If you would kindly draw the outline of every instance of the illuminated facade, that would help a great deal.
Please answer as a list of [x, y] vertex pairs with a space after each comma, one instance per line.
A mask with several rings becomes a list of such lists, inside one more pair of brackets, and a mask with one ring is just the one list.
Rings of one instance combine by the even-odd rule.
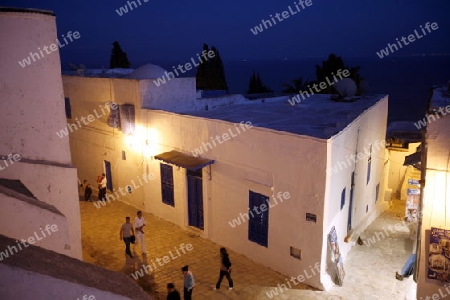
[[[450, 244], [445, 243], [450, 239], [450, 234], [442, 238], [439, 244], [430, 243], [431, 228], [437, 228], [450, 231], [450, 107], [450, 87], [441, 87], [434, 87], [431, 93], [427, 114], [429, 115], [424, 138], [425, 150], [422, 159], [423, 168], [422, 173], [422, 180], [424, 184], [422, 192], [422, 218], [420, 234], [420, 245], [418, 253], [417, 294], [417, 299], [424, 299], [428, 296], [438, 299], [444, 299], [440, 291], [448, 296], [449, 294], [443, 285], [450, 282]], [[433, 264], [441, 263], [445, 263], [443, 268], [439, 268], [438, 272], [433, 272]], [[438, 258], [435, 250], [440, 253]]]

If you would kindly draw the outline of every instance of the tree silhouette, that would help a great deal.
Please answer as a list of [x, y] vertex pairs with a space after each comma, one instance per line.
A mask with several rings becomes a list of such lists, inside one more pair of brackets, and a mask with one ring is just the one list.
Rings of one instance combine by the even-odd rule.
[[210, 50], [208, 45], [204, 43], [203, 47], [203, 51], [210, 52], [208, 51], [213, 51], [214, 55], [211, 59], [208, 55], [208, 60], [204, 61], [197, 67], [196, 78], [196, 84], [198, 89], [209, 90], [224, 90], [228, 91], [228, 87], [226, 79], [224, 70], [224, 66], [218, 50], [213, 46]]
[[249, 87], [247, 93], [250, 94], [270, 93], [273, 93], [273, 90], [272, 90], [262, 82], [262, 80], [258, 72], [256, 74], [254, 70], [253, 73], [251, 77], [250, 76]]
[[113, 48], [111, 52], [110, 63], [110, 69], [117, 68], [128, 68], [132, 65], [131, 64], [128, 59], [127, 56], [126, 52], [123, 51], [120, 45], [116, 40], [113, 44]]
[[[316, 83], [325, 82], [327, 83], [327, 77], [330, 82], [334, 82], [333, 73], [337, 75], [337, 71], [346, 69], [351, 73], [348, 77], [355, 81], [357, 88], [357, 94], [359, 94], [359, 85], [363, 78], [359, 75], [360, 66], [354, 67], [346, 67], [342, 58], [334, 54], [330, 54], [327, 60], [322, 62], [322, 66], [316, 65]], [[336, 93], [333, 85], [331, 86], [327, 84], [326, 89], [321, 89], [320, 93], [327, 94]]]

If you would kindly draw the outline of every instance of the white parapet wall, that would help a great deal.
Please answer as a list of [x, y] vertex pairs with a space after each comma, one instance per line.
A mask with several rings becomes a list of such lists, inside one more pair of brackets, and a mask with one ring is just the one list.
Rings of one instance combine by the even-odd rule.
[[[55, 133], [67, 126], [64, 97], [62, 84], [59, 48], [48, 53], [42, 49], [58, 43], [55, 17], [52, 12], [28, 9], [20, 9], [0, 8], [0, 45], [2, 45], [2, 54], [0, 58], [0, 110], [1, 114], [0, 127], [0, 163], [2, 167], [8, 166], [0, 171], [0, 178], [21, 181], [37, 199], [55, 207], [67, 219], [70, 251], [63, 251], [64, 254], [81, 259], [81, 231], [77, 185], [77, 171], [71, 164], [71, 157], [68, 139], [59, 138]], [[22, 227], [23, 219], [18, 212], [4, 230], [15, 227], [25, 230], [19, 236], [28, 236], [30, 228]], [[24, 206], [22, 215], [35, 216], [35, 209], [31, 206]], [[10, 201], [4, 210], [13, 212], [16, 203]], [[18, 155], [19, 159], [12, 165], [7, 155]], [[50, 220], [41, 220], [42, 224], [52, 224], [53, 215], [46, 215]], [[25, 58], [30, 64], [21, 64]]]

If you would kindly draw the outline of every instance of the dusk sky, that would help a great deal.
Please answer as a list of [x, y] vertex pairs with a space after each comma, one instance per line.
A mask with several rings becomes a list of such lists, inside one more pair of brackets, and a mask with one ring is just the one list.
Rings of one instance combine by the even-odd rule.
[[112, 42], [118, 40], [134, 68], [146, 62], [157, 63], [163, 61], [187, 61], [202, 49], [203, 42], [216, 46], [224, 60], [291, 59], [306, 57], [323, 57], [332, 52], [345, 57], [360, 56], [377, 58], [376, 53], [397, 39], [412, 34], [427, 22], [436, 22], [440, 27], [391, 55], [406, 55], [422, 53], [450, 53], [450, 0], [406, 1], [312, 0], [312, 5], [308, 7], [256, 35], [249, 30], [260, 24], [262, 19], [269, 20], [269, 15], [289, 10], [289, 5], [295, 11], [294, 1], [289, 0], [267, 1], [255, 0], [235, 1], [208, 1], [204, 0], [188, 1], [170, 1], [140, 0], [141, 5], [135, 0], [138, 7], [121, 16], [115, 11], [128, 4], [123, 0], [93, 1], [9, 0], [0, 2], [2, 6], [37, 8], [55, 11], [58, 37], [70, 31], [80, 31], [81, 38], [60, 50], [64, 68], [70, 62], [83, 63], [88, 66], [101, 65], [108, 66]]

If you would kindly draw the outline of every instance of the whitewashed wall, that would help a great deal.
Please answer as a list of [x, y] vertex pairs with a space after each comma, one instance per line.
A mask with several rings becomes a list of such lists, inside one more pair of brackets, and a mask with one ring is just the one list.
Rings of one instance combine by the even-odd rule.
[[[318, 139], [294, 135], [261, 128], [252, 128], [206, 152], [202, 157], [217, 160], [211, 167], [211, 181], [208, 180], [208, 167], [203, 170], [203, 192], [205, 219], [205, 228], [203, 236], [212, 240], [284, 274], [291, 276], [298, 276], [306, 270], [311, 274], [310, 267], [320, 261], [322, 243], [323, 205], [325, 172], [316, 172], [321, 169], [325, 170], [326, 143]], [[148, 153], [149, 157], [159, 153], [174, 149], [188, 154], [213, 137], [235, 129], [233, 123], [188, 116], [183, 116], [161, 111], [148, 111], [149, 130], [153, 132], [152, 146]], [[187, 226], [188, 220], [185, 169], [174, 167], [175, 208], [162, 203], [159, 173], [159, 162], [149, 158], [149, 169], [158, 174], [155, 182], [146, 186], [146, 206], [155, 214], [182, 226]], [[289, 192], [291, 198], [269, 209], [269, 244], [268, 248], [259, 245], [248, 240], [248, 221], [232, 229], [229, 222], [248, 211], [249, 190], [271, 197], [279, 192]], [[290, 256], [290, 245], [302, 250], [302, 261]], [[304, 281], [312, 286], [321, 287], [319, 276]], [[316, 223], [306, 221], [306, 212], [318, 215]]]
[[[25, 201], [18, 201], [17, 198], [6, 196], [0, 192], [0, 200], [4, 208], [0, 212], [0, 234], [14, 238], [20, 242], [23, 238], [27, 243], [70, 256], [71, 252], [70, 241], [69, 228], [67, 220], [63, 215], [54, 212]], [[20, 248], [15, 242], [9, 246], [14, 246], [16, 250], [12, 249], [12, 254], [25, 248], [24, 244], [20, 244]], [[17, 218], [21, 220], [20, 225], [17, 227]], [[51, 227], [46, 227], [48, 225]]]
[[[101, 290], [66, 281], [37, 273], [12, 267], [6, 264], [0, 264], [0, 279], [3, 283], [0, 287], [0, 296], [4, 299], [16, 300], [29, 299], [41, 300], [54, 299], [64, 294], [64, 299], [83, 299], [84, 295], [86, 299], [93, 299], [98, 300], [102, 299], [121, 300], [126, 300], [130, 298], [114, 294]], [[26, 282], [26, 288], [22, 287]]]
[[[330, 254], [327, 243], [327, 235], [335, 225], [339, 245], [344, 261], [352, 245], [343, 241], [347, 234], [347, 226], [350, 201], [351, 179], [352, 172], [355, 171], [355, 184], [353, 198], [352, 221], [352, 231], [361, 232], [384, 210], [388, 208], [388, 203], [384, 201], [385, 182], [384, 177], [385, 169], [384, 165], [386, 161], [384, 143], [385, 139], [388, 103], [387, 95], [375, 105], [368, 109], [343, 131], [329, 140], [327, 157], [328, 157], [327, 169], [331, 171], [327, 173], [325, 203], [324, 232], [322, 266], [329, 273], [334, 271], [334, 267], [326, 265], [327, 258]], [[370, 180], [367, 185], [368, 152], [372, 144], [372, 160]], [[356, 159], [356, 165], [351, 158], [351, 154], [363, 153], [363, 159]], [[341, 210], [341, 196], [343, 188], [346, 188], [345, 199], [345, 204]], [[324, 284], [327, 289], [332, 286], [331, 280], [324, 277]], [[380, 184], [378, 199], [375, 203], [376, 185]], [[337, 173], [330, 170], [334, 167]]]
[[196, 81], [195, 77], [191, 77], [187, 78], [175, 78], [159, 86], [155, 85], [153, 79], [139, 80], [139, 91], [142, 96], [142, 108], [160, 109], [179, 112], [182, 111], [186, 111], [185, 107], [191, 107], [196, 101]]
[[51, 53], [23, 68], [18, 64], [32, 52], [38, 52], [38, 47], [42, 48], [55, 43], [57, 36], [54, 16], [32, 13], [22, 13], [0, 12], [0, 43], [2, 47], [0, 81], [2, 85], [0, 92], [0, 109], [2, 116], [1, 121], [2, 129], [0, 133], [0, 154], [18, 153], [22, 156], [31, 159], [70, 164], [70, 149], [68, 143], [62, 143], [54, 133], [58, 129], [65, 126], [66, 121], [65, 117], [59, 52], [57, 51]]
[[[73, 164], [77, 167], [80, 181], [88, 180], [94, 191], [91, 200], [97, 200], [97, 187], [96, 180], [98, 175], [105, 172], [104, 161], [111, 162], [112, 185], [115, 193], [107, 192], [115, 199], [124, 200], [138, 207], [143, 208], [144, 193], [142, 188], [133, 189], [130, 195], [127, 191], [124, 196], [119, 190], [125, 191], [128, 185], [133, 186], [132, 179], [138, 185], [138, 176], [142, 177], [144, 171], [139, 155], [132, 155], [129, 142], [119, 129], [108, 126], [108, 120], [109, 112], [107, 102], [114, 102], [118, 104], [135, 104], [136, 118], [139, 116], [140, 97], [138, 91], [138, 81], [127, 79], [93, 78], [70, 76], [63, 76], [65, 96], [70, 98], [72, 113], [72, 118], [67, 123], [77, 123], [82, 117], [86, 118], [90, 115], [94, 115], [94, 121], [83, 124], [63, 139], [70, 140]], [[126, 160], [122, 160], [122, 151], [125, 151]]]
[[420, 247], [420, 252], [418, 256], [419, 262], [419, 268], [417, 286], [417, 299], [423, 299], [427, 296], [431, 298], [435, 294], [441, 296], [439, 290], [444, 294], [448, 294], [443, 284], [436, 280], [431, 280], [427, 278], [429, 251], [429, 238], [431, 227], [435, 227], [450, 230], [450, 210], [449, 206], [450, 200], [450, 185], [449, 162], [448, 163], [450, 144], [450, 116], [434, 122], [430, 122], [427, 126], [426, 142], [428, 150], [427, 157], [427, 165], [424, 189], [423, 192], [423, 211]]
[[[70, 244], [70, 251], [62, 253], [81, 259], [81, 234], [78, 199], [76, 189], [77, 181], [76, 170], [71, 165], [70, 149], [68, 140], [62, 140], [54, 133], [66, 125], [59, 51], [53, 52], [23, 68], [18, 64], [32, 52], [38, 52], [38, 49], [56, 43], [56, 30], [55, 17], [38, 13], [28, 13], [0, 12], [0, 42], [3, 50], [0, 59], [0, 64], [2, 71], [0, 75], [0, 99], [1, 125], [2, 129], [0, 133], [0, 157], [12, 153], [18, 153], [21, 157], [20, 162], [0, 171], [0, 177], [10, 179], [21, 180], [25, 185], [39, 200], [53, 205], [64, 214], [69, 224]], [[17, 226], [17, 223], [12, 223], [7, 226]], [[16, 221], [24, 221], [17, 217]], [[3, 167], [5, 162], [0, 160]]]

